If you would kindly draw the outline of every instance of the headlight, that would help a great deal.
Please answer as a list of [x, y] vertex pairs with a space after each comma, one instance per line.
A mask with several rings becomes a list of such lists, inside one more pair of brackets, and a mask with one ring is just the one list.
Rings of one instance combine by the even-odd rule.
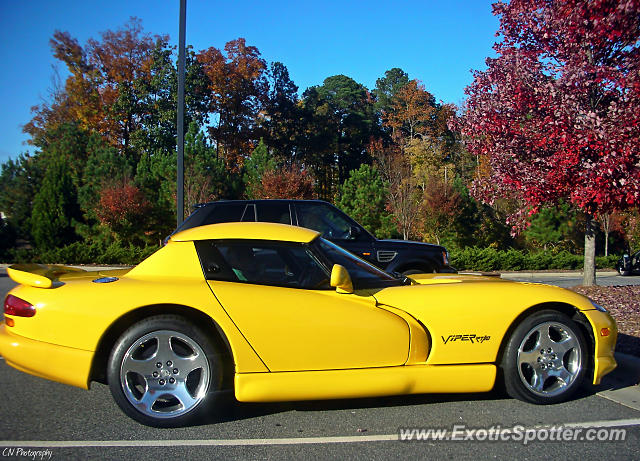
[[603, 307], [596, 303], [592, 300], [590, 300], [591, 304], [593, 305], [595, 309], [601, 312], [607, 312], [607, 310]]

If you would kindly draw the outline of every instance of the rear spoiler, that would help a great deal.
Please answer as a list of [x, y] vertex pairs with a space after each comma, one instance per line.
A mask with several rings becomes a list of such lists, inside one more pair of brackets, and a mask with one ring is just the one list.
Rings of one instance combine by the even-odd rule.
[[16, 264], [7, 268], [7, 274], [12, 280], [20, 284], [43, 288], [51, 288], [54, 282], [58, 281], [59, 277], [65, 274], [83, 272], [87, 272], [82, 269], [74, 268], [69, 266], [57, 265], [25, 264]]

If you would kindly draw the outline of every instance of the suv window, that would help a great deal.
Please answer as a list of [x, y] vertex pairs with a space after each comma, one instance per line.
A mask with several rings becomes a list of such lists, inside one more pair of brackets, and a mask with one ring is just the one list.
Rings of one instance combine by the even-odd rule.
[[227, 222], [237, 222], [241, 221], [246, 205], [242, 203], [219, 203], [210, 211], [204, 223], [202, 224], [213, 224]]
[[[201, 211], [195, 212], [182, 224], [178, 230], [183, 230], [204, 225], [228, 222], [237, 222], [241, 221], [246, 207], [245, 203], [226, 203], [222, 202], [216, 204], [213, 206], [207, 206]], [[247, 210], [247, 214], [249, 214], [249, 210]]]
[[306, 246], [276, 242], [236, 240], [206, 241], [195, 242], [207, 280], [216, 280], [309, 289], [330, 289], [328, 274]]
[[257, 220], [256, 217], [256, 208], [254, 204], [247, 204], [242, 216], [241, 221], [244, 222], [254, 222]]
[[334, 240], [344, 240], [349, 238], [351, 226], [355, 225], [334, 208], [325, 205], [314, 203], [298, 203], [296, 206], [298, 213], [299, 226], [309, 228], [317, 231], [321, 233], [323, 237]]
[[257, 221], [264, 222], [271, 222], [276, 223], [291, 224], [291, 216], [289, 204], [285, 202], [258, 202], [257, 207]]

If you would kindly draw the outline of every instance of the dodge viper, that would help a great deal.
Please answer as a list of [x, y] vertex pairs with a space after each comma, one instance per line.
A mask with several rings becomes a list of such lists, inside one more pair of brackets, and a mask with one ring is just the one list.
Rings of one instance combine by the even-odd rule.
[[40, 377], [88, 389], [92, 382], [106, 383], [122, 411], [143, 424], [165, 427], [185, 425], [216, 409], [221, 389], [232, 388], [239, 402], [261, 402], [365, 397], [422, 393], [465, 393], [489, 391], [500, 383], [510, 396], [533, 403], [554, 403], [568, 399], [585, 379], [596, 384], [616, 366], [613, 354], [618, 329], [607, 311], [581, 295], [549, 285], [508, 282], [498, 278], [456, 274], [418, 274], [396, 279], [307, 229], [272, 223], [224, 223], [191, 228], [173, 235], [165, 246], [132, 269], [92, 272], [62, 266], [16, 265], [7, 268], [9, 276], [20, 284], [10, 291], [4, 302], [4, 320], [0, 327], [0, 353], [9, 365]]

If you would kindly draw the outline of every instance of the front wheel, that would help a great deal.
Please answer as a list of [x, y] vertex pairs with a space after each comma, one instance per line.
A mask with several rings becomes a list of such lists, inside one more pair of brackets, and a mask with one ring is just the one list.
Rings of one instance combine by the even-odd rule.
[[181, 316], [162, 315], [149, 318], [135, 324], [123, 333], [112, 350], [107, 371], [110, 390], [116, 402], [127, 415], [144, 424], [157, 427], [174, 427], [189, 424], [208, 410], [221, 386], [222, 368], [218, 352], [204, 332]]
[[584, 335], [579, 326], [567, 316], [557, 311], [545, 310], [532, 315], [524, 320], [515, 330], [507, 343], [501, 366], [503, 372], [506, 391], [511, 397], [538, 404], [556, 403], [567, 400], [579, 387], [585, 376], [588, 358], [588, 349]]

